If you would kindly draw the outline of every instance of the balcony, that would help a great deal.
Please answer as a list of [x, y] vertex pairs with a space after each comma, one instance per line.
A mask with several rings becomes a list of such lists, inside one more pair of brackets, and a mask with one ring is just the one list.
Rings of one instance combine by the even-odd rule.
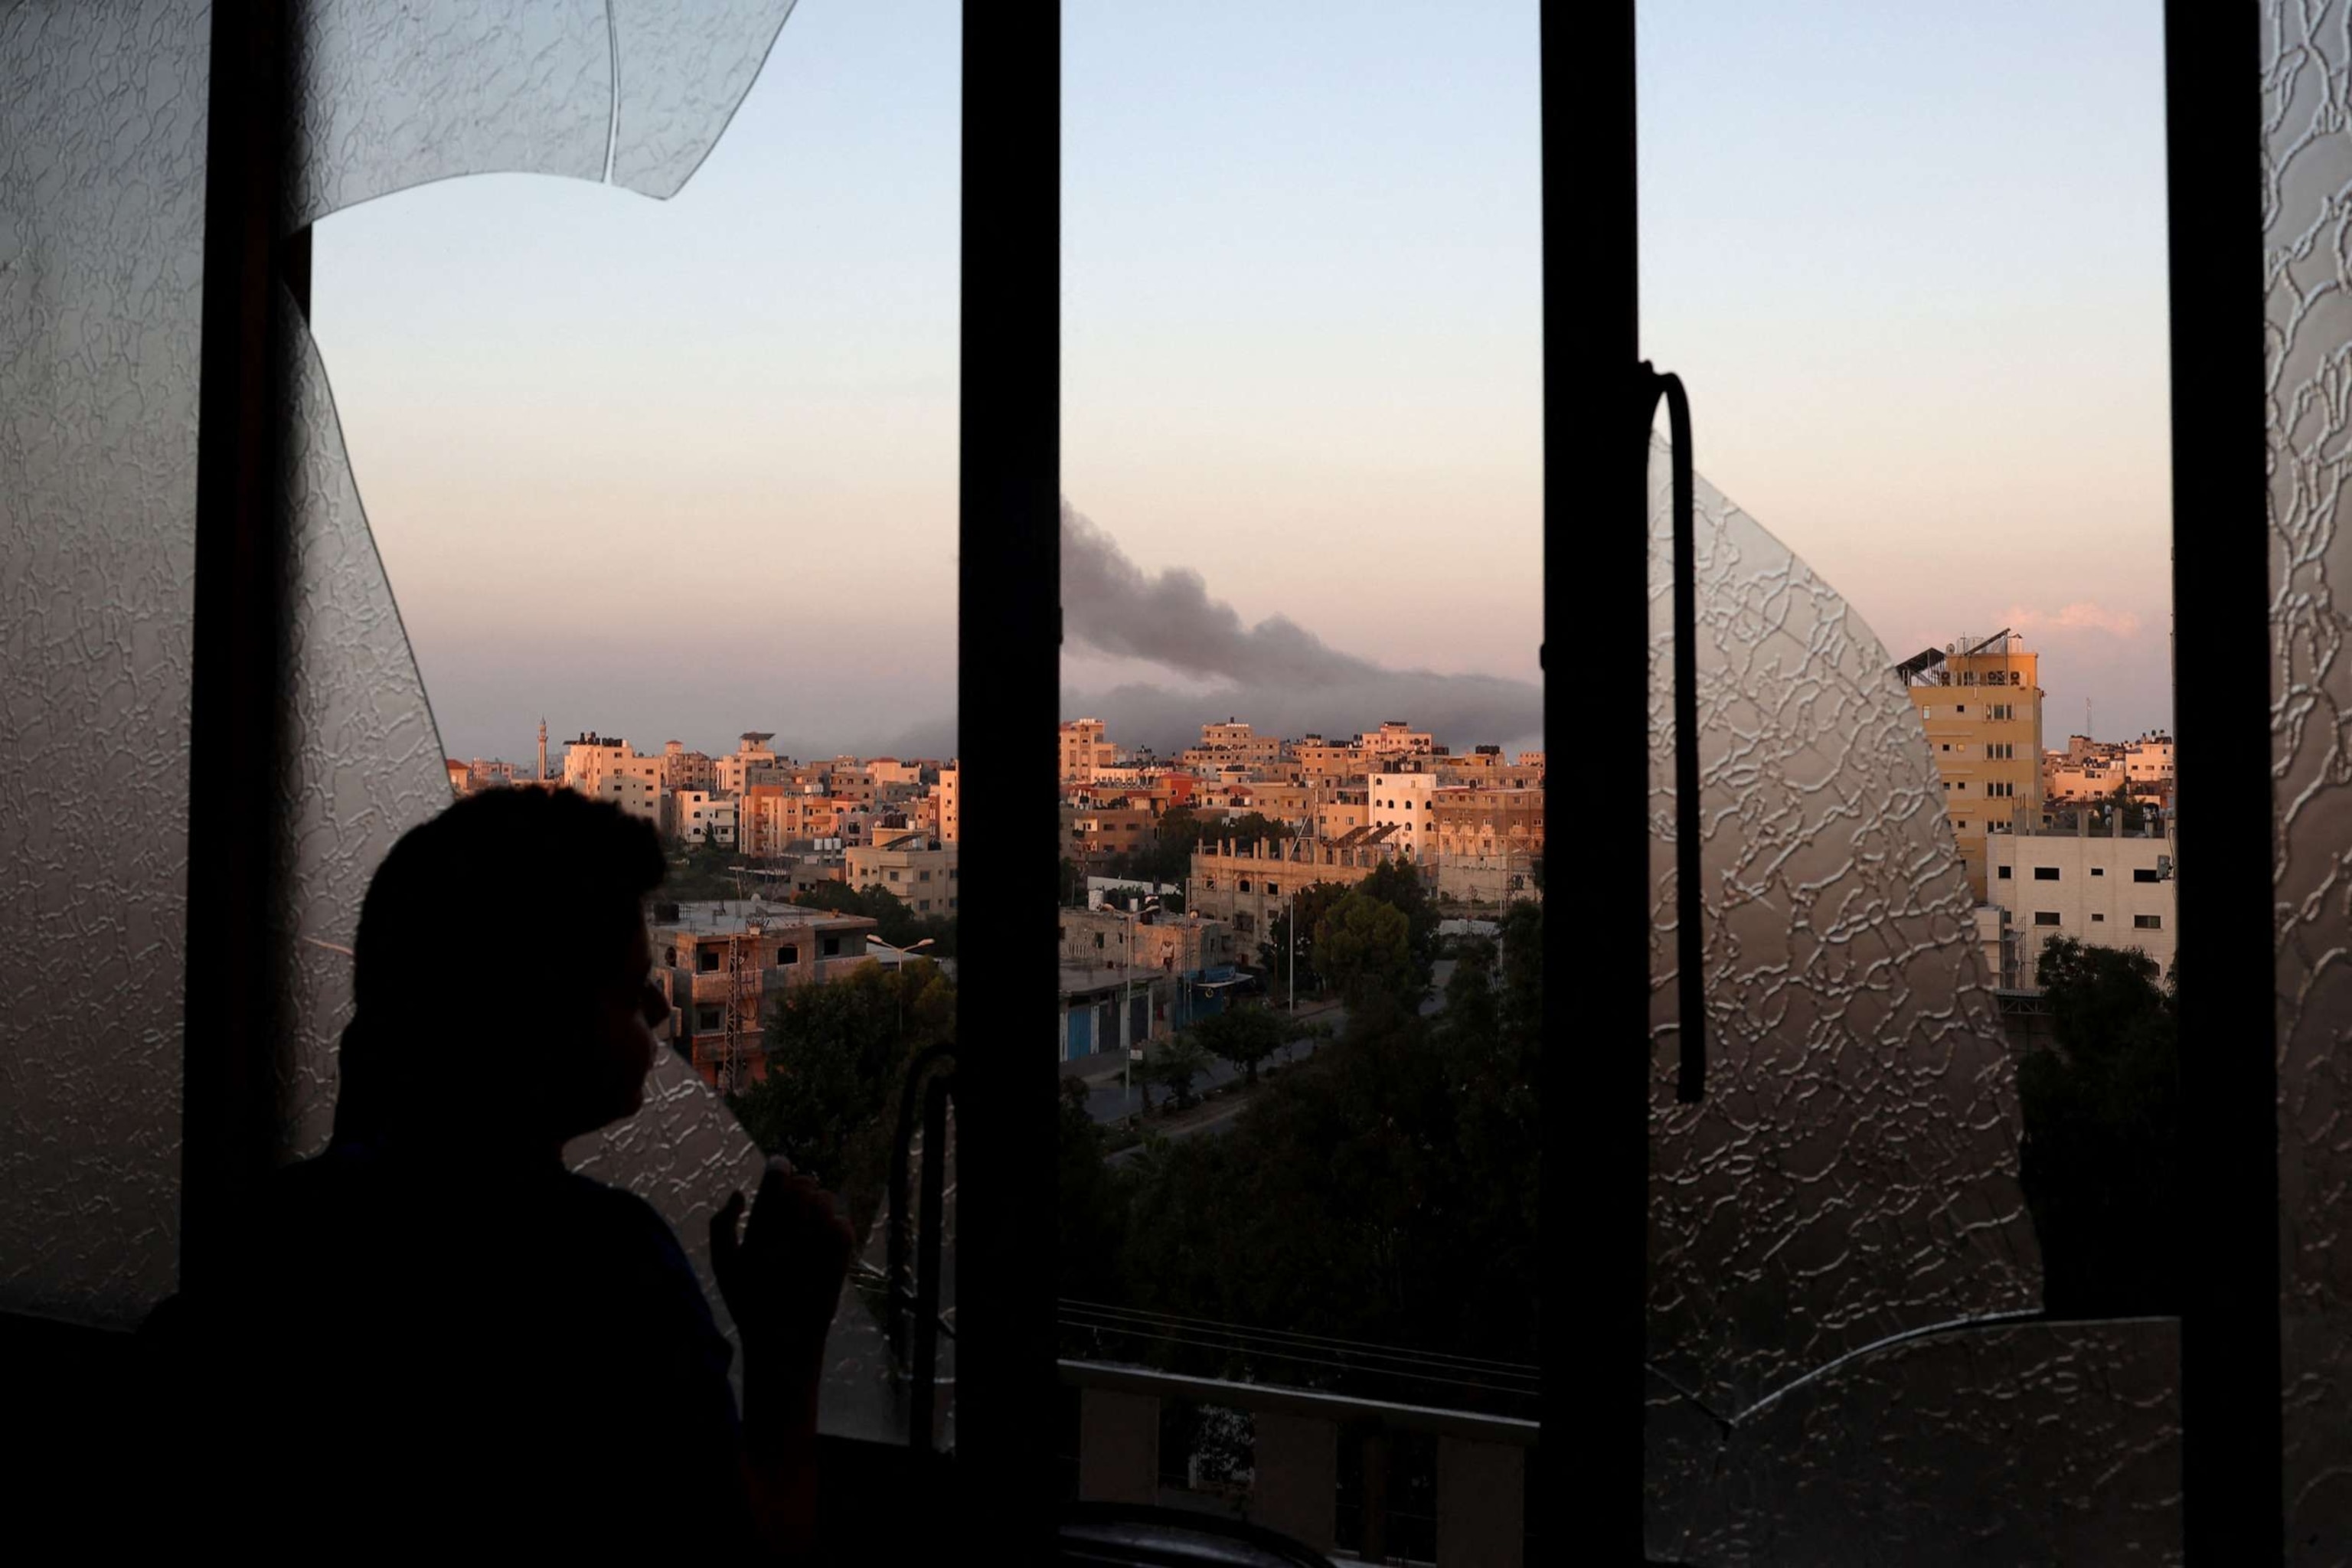
[[[1076, 1494], [1080, 1501], [1150, 1505], [1162, 1502], [1160, 1445], [1161, 1403], [1181, 1402], [1249, 1412], [1254, 1423], [1253, 1479], [1240, 1507], [1243, 1516], [1325, 1553], [1334, 1552], [1339, 1532], [1342, 1437], [1363, 1444], [1366, 1478], [1381, 1476], [1388, 1436], [1394, 1433], [1428, 1434], [1436, 1441], [1435, 1563], [1517, 1568], [1526, 1562], [1526, 1455], [1538, 1440], [1538, 1424], [1530, 1420], [1350, 1397], [1314, 1391], [1168, 1373], [1139, 1367], [1068, 1359], [1058, 1362], [1061, 1381], [1079, 1394]], [[1382, 1561], [1392, 1552], [1384, 1481], [1363, 1487], [1356, 1537], [1361, 1560]]]

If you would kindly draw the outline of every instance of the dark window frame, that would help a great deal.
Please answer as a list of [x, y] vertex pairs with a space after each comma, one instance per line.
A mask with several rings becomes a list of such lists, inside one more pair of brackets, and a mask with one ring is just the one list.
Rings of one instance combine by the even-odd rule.
[[[270, 793], [245, 788], [247, 761], [277, 756], [283, 536], [266, 480], [283, 425], [268, 305], [281, 275], [307, 300], [308, 235], [279, 245], [272, 226], [284, 174], [281, 3], [213, 13], [194, 642], [190, 873], [219, 916], [188, 932], [182, 1281], [204, 1277], [267, 1166], [274, 1131], [268, 1072], [282, 1006], [258, 931], [266, 929]], [[1060, 7], [1049, 5], [971, 15], [963, 33], [960, 709], [992, 721], [963, 731], [981, 816], [1003, 827], [962, 847], [1007, 909], [1039, 910], [1034, 941], [1024, 916], [965, 932], [964, 990], [978, 1017], [1045, 1012], [1051, 871], [1014, 848], [1042, 836], [1053, 763], [1023, 749], [1057, 702]], [[2270, 925], [2229, 911], [2270, 908], [2268, 703], [2267, 585], [2260, 531], [2187, 527], [2185, 519], [2240, 514], [2265, 472], [2258, 157], [2260, 35], [2253, 9], [2173, 5], [2165, 11], [2169, 211], [2169, 268], [2178, 725], [2206, 739], [2184, 763], [2206, 805], [2207, 859], [2182, 896], [2208, 936], [2181, 1001], [2183, 1030], [2244, 1027], [2234, 1000], [2273, 984]], [[1542, 13], [1544, 190], [1545, 442], [1548, 471], [1585, 475], [1578, 500], [1630, 525], [1571, 533], [1565, 486], [1549, 487], [1545, 521], [1545, 624], [1598, 626], [1597, 646], [1631, 649], [1622, 682], [1579, 689], [1586, 718], [1625, 740], [1572, 784], [1600, 821], [1646, 790], [1646, 432], [1628, 417], [1639, 356], [1633, 0]], [[2277, 1209], [2274, 1054], [2259, 1049], [2183, 1058], [2184, 1190], [2194, 1194], [2184, 1245], [2200, 1258], [2183, 1330], [2183, 1423], [2229, 1438], [2184, 1445], [2186, 1551], [2194, 1561], [2276, 1561], [2282, 1552], [2277, 1226], [2244, 1219]], [[990, 1258], [992, 1288], [961, 1303], [959, 1521], [1023, 1556], [1044, 1556], [1054, 1508], [1052, 1294], [1051, 1233], [1026, 1222], [1024, 1196], [1052, 1189], [1054, 1085], [1042, 1056], [991, 1052], [960, 1067], [961, 1244]], [[1592, 1356], [1589, 1314], [1547, 1313], [1544, 1363], [1589, 1373], [1545, 1378], [1547, 1424], [1571, 1432], [1568, 1397], [1638, 1420], [1646, 1275], [1646, 1056], [1631, 1052], [1597, 1083], [1608, 1110], [1569, 1137], [1567, 1096], [1546, 1110], [1542, 1212], [1580, 1196], [1576, 1252], [1559, 1248], [1544, 1293], [1562, 1303], [1571, 1266], [1622, 1355]], [[1535, 1449], [1527, 1485], [1531, 1529], [1572, 1517], [1597, 1556], [1633, 1562], [1642, 1545], [1642, 1444], [1625, 1441]], [[1633, 921], [1580, 935], [1591, 973], [1628, 977], [1591, 1003], [1623, 1038], [1644, 1032], [1648, 932]], [[1598, 880], [1628, 908], [1648, 908], [1647, 841], [1623, 834], [1595, 850]], [[1569, 921], [1548, 930], [1547, 973], [1571, 973]]]

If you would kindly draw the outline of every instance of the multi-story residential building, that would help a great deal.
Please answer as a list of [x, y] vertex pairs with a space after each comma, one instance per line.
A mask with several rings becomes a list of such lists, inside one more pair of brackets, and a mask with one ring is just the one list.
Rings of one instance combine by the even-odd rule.
[[1250, 724], [1231, 718], [1227, 722], [1202, 725], [1200, 743], [1179, 753], [1178, 765], [1206, 770], [1242, 769], [1254, 775], [1258, 770], [1275, 765], [1282, 760], [1286, 746], [1279, 737], [1256, 735]]
[[625, 739], [584, 732], [565, 748], [563, 782], [565, 786], [619, 805], [623, 810], [659, 828], [662, 759], [635, 752]]
[[2144, 784], [2169, 784], [2175, 776], [2175, 742], [2169, 735], [2159, 731], [2150, 731], [2123, 745], [2123, 757], [2126, 780], [2136, 789]]
[[1318, 786], [1313, 806], [1313, 835], [1326, 841], [1337, 840], [1355, 830], [1371, 826], [1369, 789], [1364, 787], [1327, 784]]
[[1412, 731], [1404, 721], [1383, 721], [1375, 731], [1357, 733], [1351, 744], [1358, 752], [1384, 763], [1401, 756], [1431, 756], [1435, 749], [1432, 732]]
[[740, 802], [705, 790], [664, 791], [662, 795], [663, 831], [675, 842], [690, 846], [708, 844], [733, 846], [739, 842]]
[[1533, 862], [1544, 853], [1544, 791], [1539, 788], [1494, 788], [1474, 785], [1440, 788], [1433, 795], [1429, 855], [1433, 860], [1438, 894], [1476, 903], [1497, 903], [1538, 896], [1533, 885]]
[[845, 848], [845, 880], [856, 889], [878, 886], [898, 897], [916, 914], [949, 915], [957, 911], [959, 898], [958, 869], [959, 849], [922, 832], [877, 833], [877, 842]]
[[1435, 773], [1413, 771], [1410, 772], [1374, 772], [1367, 777], [1370, 825], [1392, 826], [1402, 850], [1416, 858], [1424, 858], [1433, 838], [1434, 800], [1440, 782]]
[[877, 787], [887, 789], [894, 785], [919, 786], [922, 782], [923, 768], [919, 761], [904, 761], [891, 757], [880, 757], [866, 761], [865, 769]]
[[1066, 806], [1060, 812], [1062, 828], [1061, 855], [1083, 866], [1101, 864], [1116, 855], [1133, 853], [1150, 847], [1157, 839], [1157, 813], [1148, 805], [1121, 804], [1117, 805], [1087, 807]]
[[2142, 949], [2168, 976], [2176, 955], [2177, 889], [2168, 823], [2126, 832], [2122, 812], [2082, 807], [2052, 809], [2050, 827], [2021, 811], [2010, 829], [1988, 841], [1991, 909], [1979, 911], [1979, 932], [1987, 937], [1985, 958], [1996, 970], [1993, 983], [2006, 989], [2033, 990], [2041, 951], [2053, 938], [2063, 936], [2097, 946]]
[[1192, 974], [1203, 969], [1229, 966], [1239, 961], [1234, 934], [1228, 923], [1192, 911], [1178, 916], [1155, 909], [1130, 912], [1107, 907], [1058, 910], [1062, 963], [1090, 966], [1122, 965], [1175, 974]]
[[447, 781], [453, 795], [462, 796], [471, 792], [469, 769], [467, 763], [453, 758], [445, 758], [445, 769]]
[[815, 791], [814, 785], [754, 784], [742, 798], [740, 809], [741, 845], [747, 854], [760, 858], [782, 855], [795, 842], [837, 837], [841, 806], [833, 797]]
[[1966, 650], [1958, 643], [1927, 665], [1927, 654], [1899, 667], [1908, 679], [1907, 694], [1920, 715], [1972, 894], [1979, 904], [1986, 900], [1985, 845], [1989, 834], [2005, 831], [2013, 809], [2023, 807], [2032, 821], [2042, 805], [2042, 691], [2038, 684], [2038, 655], [2017, 647], [2018, 637], [1998, 637], [2000, 647]]
[[1326, 742], [1320, 735], [1309, 734], [1293, 745], [1290, 762], [1302, 782], [1341, 781], [1362, 778], [1367, 767], [1365, 753], [1358, 747], [1343, 742]]
[[665, 742], [662, 757], [663, 771], [662, 784], [666, 790], [676, 792], [694, 791], [713, 792], [717, 787], [712, 758], [698, 751], [688, 751], [680, 741], [671, 740]]
[[1115, 765], [1119, 762], [1117, 748], [1106, 739], [1106, 728], [1100, 720], [1083, 718], [1059, 725], [1059, 778], [1066, 783], [1091, 783], [1098, 767]]
[[1195, 851], [1185, 889], [1186, 910], [1230, 924], [1245, 960], [1297, 890], [1322, 881], [1351, 886], [1398, 857], [1397, 830], [1389, 826], [1360, 829], [1330, 842], [1297, 839], [1239, 844], [1222, 839]]
[[960, 808], [960, 762], [953, 762], [940, 770], [936, 790], [938, 805], [938, 832], [943, 841], [951, 844], [959, 843], [961, 838]]
[[773, 732], [744, 731], [740, 737], [736, 752], [712, 760], [713, 790], [720, 794], [740, 797], [757, 784], [782, 783], [793, 765], [789, 759], [780, 758], [767, 745]]
[[668, 1038], [709, 1084], [724, 1091], [763, 1078], [763, 1030], [788, 989], [833, 980], [866, 960], [866, 939], [878, 925], [873, 919], [761, 900], [657, 903], [649, 929], [656, 963], [654, 977], [672, 1009]]

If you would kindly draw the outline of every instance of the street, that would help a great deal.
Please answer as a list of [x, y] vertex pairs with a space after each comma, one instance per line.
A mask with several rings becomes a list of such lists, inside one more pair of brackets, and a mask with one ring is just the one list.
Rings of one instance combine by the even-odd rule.
[[[1123, 1088], [1117, 1077], [1089, 1088], [1087, 1111], [1099, 1123], [1116, 1123], [1142, 1110], [1142, 1090], [1137, 1087]], [[1444, 959], [1434, 962], [1432, 992], [1419, 1009], [1424, 1016], [1435, 1015], [1444, 1005], [1444, 987], [1454, 970], [1454, 960]], [[1241, 1068], [1213, 1058], [1195, 1086], [1196, 1094], [1231, 1083], [1242, 1076]], [[1344, 1032], [1348, 1019], [1345, 1007], [1335, 1005], [1301, 1011], [1302, 1021], [1327, 1026], [1335, 1037]], [[1305, 1059], [1322, 1042], [1311, 1038], [1291, 1043], [1268, 1058], [1270, 1064], [1281, 1065]], [[1181, 1137], [1200, 1130], [1200, 1126], [1218, 1126], [1228, 1119], [1223, 1115], [1171, 1135]], [[1153, 1104], [1165, 1102], [1165, 1089], [1154, 1089]], [[1238, 1111], [1241, 1102], [1236, 1101], [1228, 1115]]]

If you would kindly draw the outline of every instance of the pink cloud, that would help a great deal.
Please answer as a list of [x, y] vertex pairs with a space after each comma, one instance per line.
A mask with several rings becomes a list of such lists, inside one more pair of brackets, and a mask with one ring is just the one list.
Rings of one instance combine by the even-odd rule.
[[2132, 612], [2110, 609], [2088, 601], [2077, 601], [2053, 614], [2013, 605], [2005, 617], [2012, 628], [2021, 633], [2040, 629], [2079, 629], [2104, 632], [2122, 639], [2136, 636], [2140, 626], [2140, 617]]

